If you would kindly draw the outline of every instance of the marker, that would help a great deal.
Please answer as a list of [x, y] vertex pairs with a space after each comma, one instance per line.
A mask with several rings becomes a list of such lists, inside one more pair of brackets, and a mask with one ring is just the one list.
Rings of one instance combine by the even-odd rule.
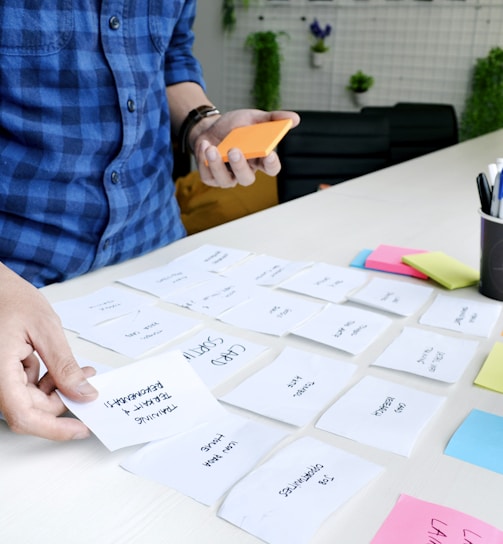
[[490, 163], [488, 165], [489, 181], [492, 187], [494, 185], [496, 178], [498, 174], [498, 167], [496, 163]]
[[490, 211], [490, 215], [494, 217], [499, 217], [500, 201], [500, 191], [501, 185], [500, 181], [500, 176], [498, 173], [494, 179], [494, 186], [492, 191], [492, 195]]
[[[491, 210], [491, 201], [492, 193], [490, 185], [486, 176], [484, 173], [480, 173], [477, 177], [477, 185], [481, 204], [481, 208], [484, 213], [489, 215]], [[501, 205], [500, 208], [501, 211]]]
[[501, 202], [503, 198], [503, 180], [501, 179], [503, 174], [502, 170], [499, 174], [499, 196], [498, 196], [500, 204], [499, 205], [499, 211], [498, 216], [499, 218], [503, 218], [503, 206]]

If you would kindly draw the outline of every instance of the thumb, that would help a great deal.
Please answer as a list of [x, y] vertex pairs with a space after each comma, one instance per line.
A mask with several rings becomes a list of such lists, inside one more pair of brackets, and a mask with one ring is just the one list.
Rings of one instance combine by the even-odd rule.
[[55, 389], [58, 389], [66, 396], [72, 400], [79, 402], [93, 401], [98, 395], [98, 391], [88, 382], [86, 376], [90, 373], [84, 371], [75, 360], [63, 330], [59, 323], [52, 322], [53, 326], [42, 334], [39, 341], [34, 344], [39, 355], [46, 366], [48, 371], [39, 382], [39, 388], [48, 395]]
[[84, 371], [72, 356], [66, 358], [60, 355], [58, 359], [46, 359], [46, 364], [48, 371], [39, 382], [38, 386], [44, 393], [49, 394], [56, 389], [72, 400], [79, 402], [87, 402], [96, 399], [98, 395], [98, 391], [87, 381], [87, 377], [94, 374], [93, 369], [87, 366]]

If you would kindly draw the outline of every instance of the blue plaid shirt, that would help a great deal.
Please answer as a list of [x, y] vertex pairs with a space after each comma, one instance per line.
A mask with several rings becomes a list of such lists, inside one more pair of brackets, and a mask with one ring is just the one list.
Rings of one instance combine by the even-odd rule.
[[193, 81], [203, 85], [200, 67], [192, 55], [192, 29], [196, 0], [23, 0], [1, 0], [0, 5], [0, 260], [37, 286], [58, 281], [147, 252], [184, 236], [171, 176], [172, 156], [169, 115], [165, 87], [179, 82]]

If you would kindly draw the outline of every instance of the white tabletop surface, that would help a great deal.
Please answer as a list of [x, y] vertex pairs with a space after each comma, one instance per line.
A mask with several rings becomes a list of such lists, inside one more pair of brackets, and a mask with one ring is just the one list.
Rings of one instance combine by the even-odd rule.
[[[43, 289], [50, 301], [63, 300], [91, 292], [123, 276], [161, 265], [205, 243], [238, 248], [285, 258], [325, 262], [346, 266], [360, 250], [386, 244], [444, 252], [478, 269], [480, 225], [475, 176], [503, 153], [503, 130], [330, 188], [323, 191], [194, 235], [144, 257]], [[0, 541], [4, 543], [139, 543], [156, 542], [192, 544], [253, 544], [261, 541], [215, 516], [219, 504], [209, 508], [164, 486], [143, 479], [119, 468], [119, 461], [133, 449], [110, 452], [95, 438], [63, 444], [14, 434], [0, 422]], [[503, 416], [503, 395], [472, 385], [480, 366], [503, 329], [502, 317], [490, 338], [483, 341], [459, 383], [448, 385], [405, 373], [393, 372], [393, 380], [430, 392], [448, 395], [440, 416], [434, 419], [420, 438], [409, 458], [382, 451], [315, 429], [313, 424], [294, 432], [294, 438], [308, 434], [386, 467], [384, 473], [325, 521], [313, 539], [312, 544], [368, 544], [402, 493], [452, 507], [503, 529], [503, 476], [442, 454], [449, 438], [474, 407]], [[77, 355], [118, 367], [126, 361], [122, 356], [67, 334]], [[351, 382], [369, 374], [390, 378], [390, 370], [368, 366], [385, 344], [384, 339], [353, 360], [360, 366]], [[302, 339], [289, 337], [275, 338], [239, 330], [239, 334], [265, 342], [277, 352], [285, 345], [304, 346]], [[215, 391], [222, 394], [255, 370], [253, 364], [235, 378]], [[473, 286], [449, 294], [471, 297], [481, 297]], [[327, 354], [331, 349], [310, 343], [308, 349]], [[400, 326], [414, 322], [407, 318], [400, 321]], [[441, 292], [447, 291], [432, 283]]]

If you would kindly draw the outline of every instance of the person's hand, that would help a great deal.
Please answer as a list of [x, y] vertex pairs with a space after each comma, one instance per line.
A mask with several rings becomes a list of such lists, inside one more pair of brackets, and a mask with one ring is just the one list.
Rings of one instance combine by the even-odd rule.
[[252, 184], [255, 180], [255, 171], [260, 170], [271, 176], [276, 176], [281, 167], [280, 161], [275, 151], [261, 159], [246, 160], [239, 149], [233, 149], [228, 152], [229, 164], [223, 162], [216, 146], [233, 128], [264, 122], [289, 118], [293, 121], [292, 128], [298, 125], [300, 119], [298, 114], [294, 112], [282, 111], [267, 112], [259, 110], [247, 109], [232, 111], [224, 114], [196, 137], [193, 147], [201, 178], [206, 185], [220, 187], [232, 187], [238, 184], [246, 186]]
[[[16, 433], [33, 435], [54, 440], [63, 440], [85, 438], [91, 433], [82, 422], [72, 417], [60, 417], [66, 409], [56, 392], [56, 388], [74, 401], [93, 401], [99, 393], [85, 379], [95, 373], [91, 367], [81, 369], [74, 358], [57, 315], [43, 295], [34, 287], [0, 263], [0, 410], [11, 429]], [[35, 350], [49, 371], [39, 380], [40, 365]]]

